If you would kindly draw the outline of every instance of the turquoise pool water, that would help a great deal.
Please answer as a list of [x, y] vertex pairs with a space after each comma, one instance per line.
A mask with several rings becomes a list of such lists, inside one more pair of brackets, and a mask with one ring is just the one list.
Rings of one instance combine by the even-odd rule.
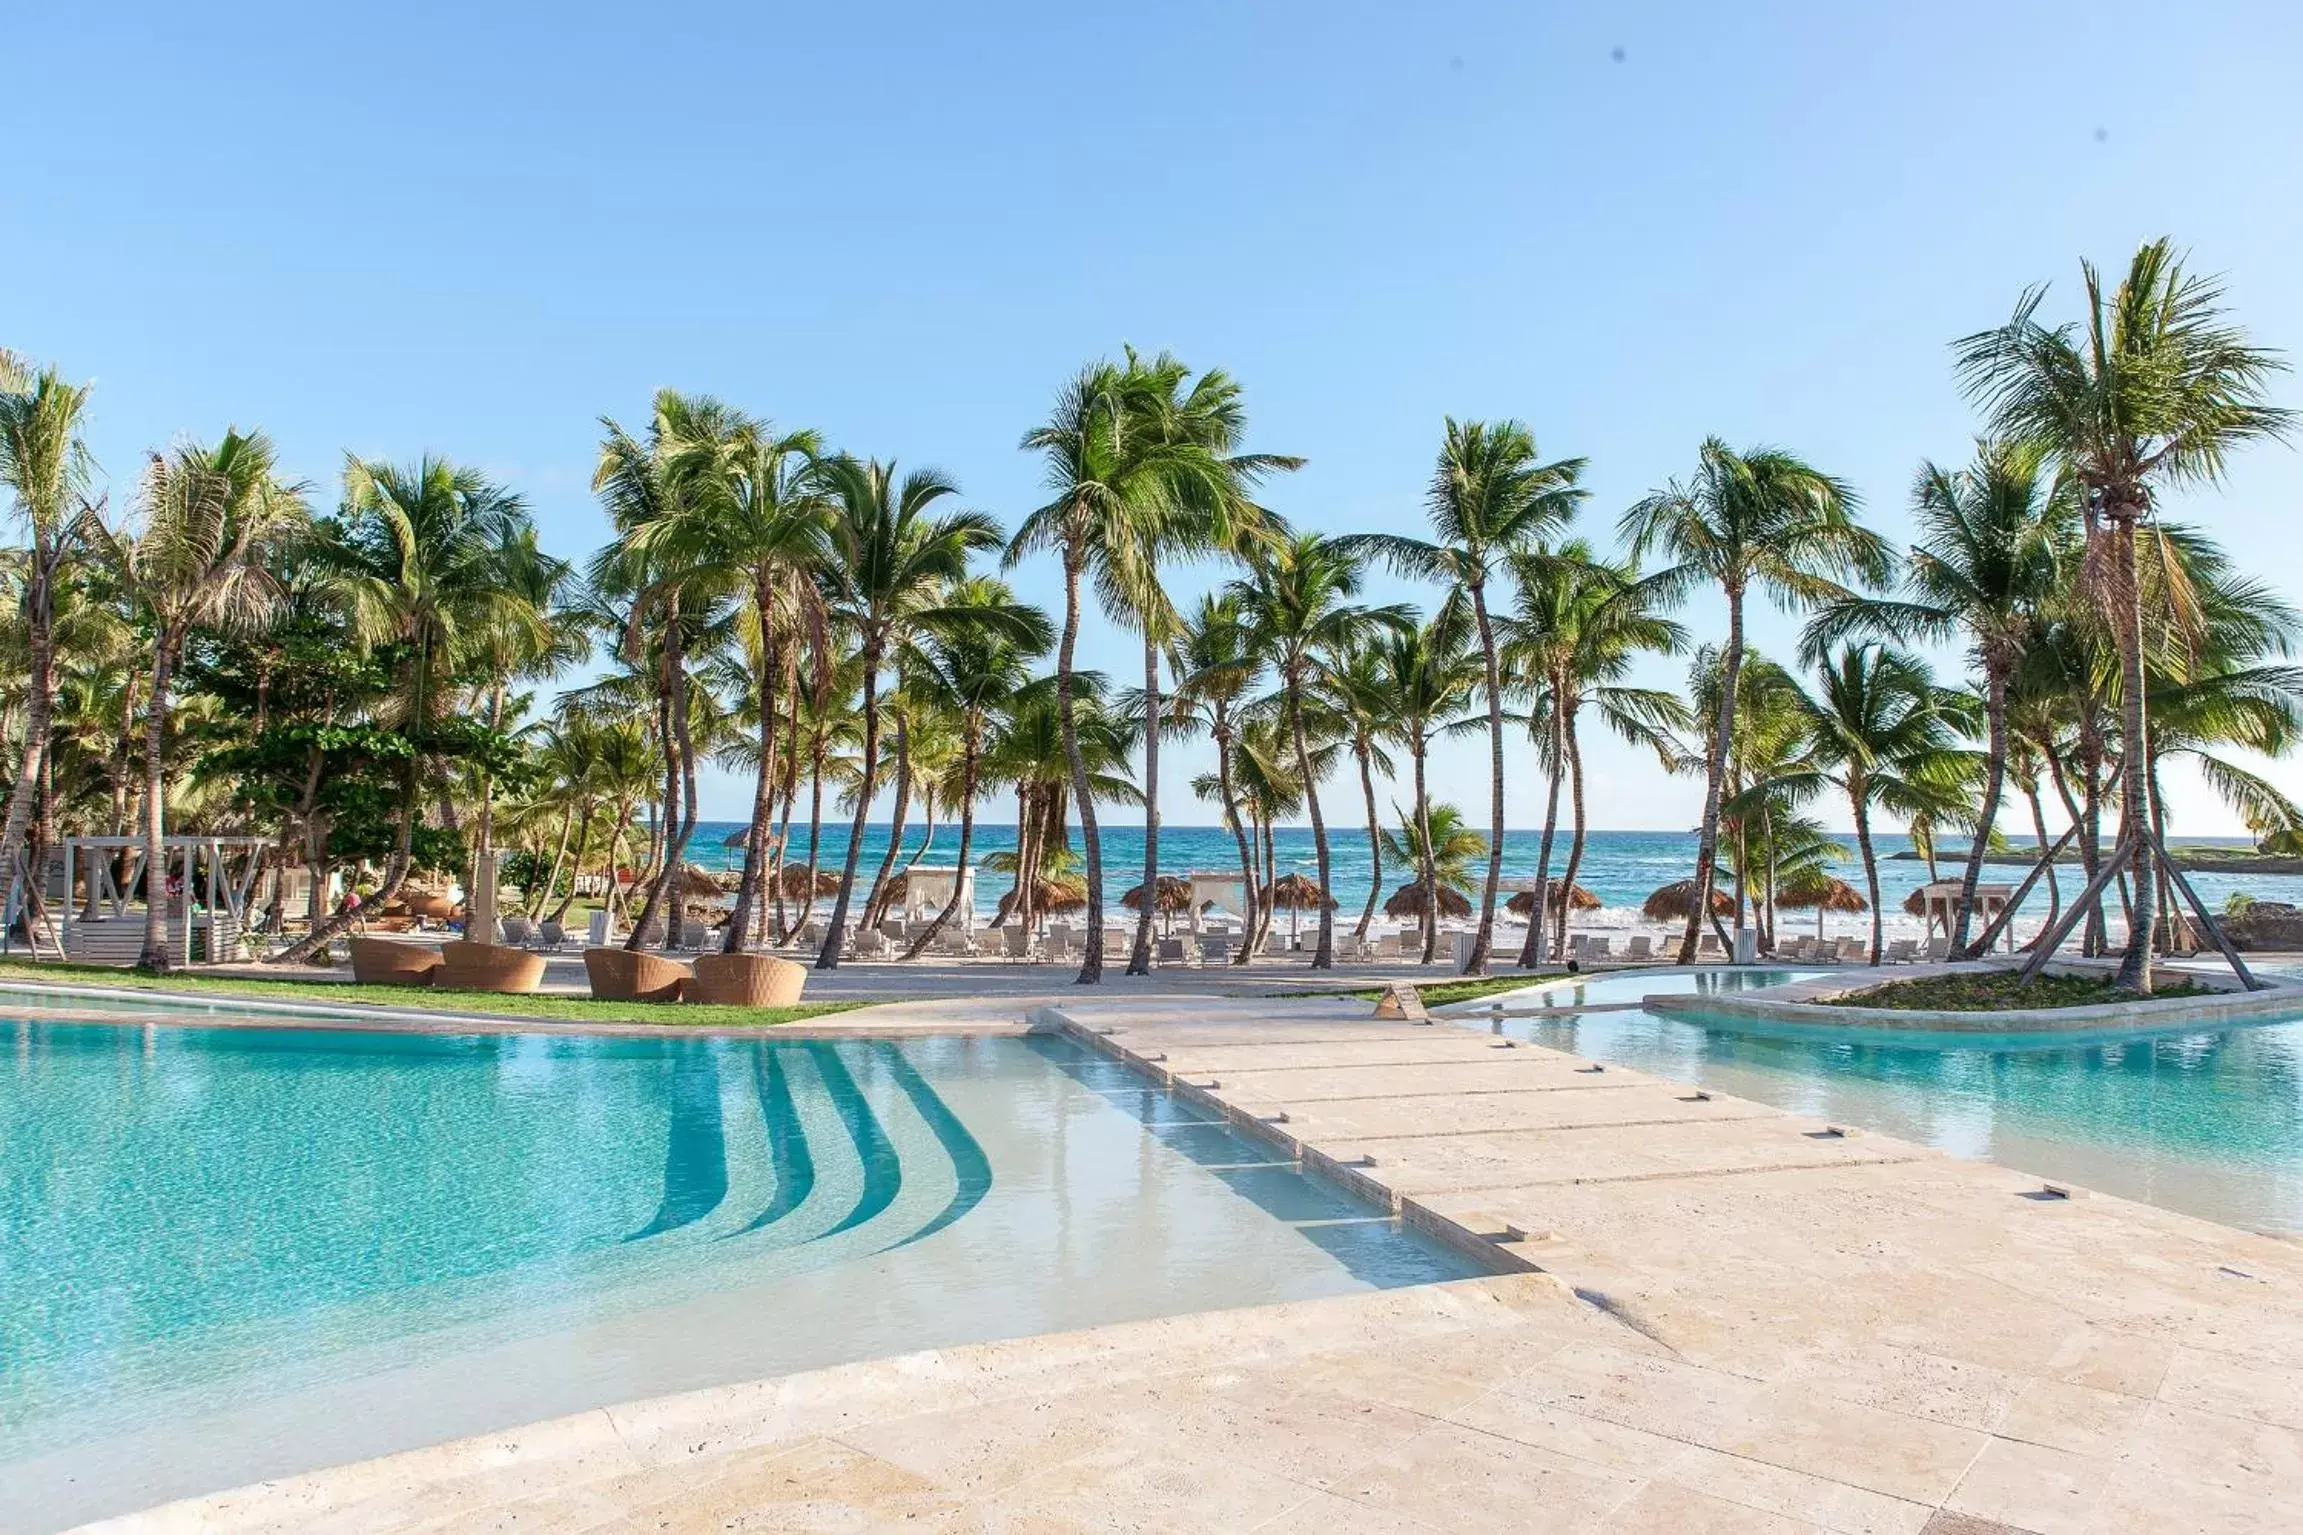
[[1288, 1300], [1467, 1275], [1467, 1264], [1099, 1058], [1046, 1039], [765, 1041], [98, 1024], [17, 1019], [0, 1027], [0, 1529], [46, 1528], [171, 1497], [648, 1394], [939, 1345], [1213, 1307]]
[[2303, 1230], [2303, 1018], [2090, 1042], [1957, 1040], [1870, 1031], [1770, 1030], [1727, 1021], [1684, 1021], [1633, 1010], [1463, 1021], [1501, 1033], [1830, 1120], [1851, 1123], [2251, 1229]]
[[1484, 1015], [1523, 1009], [1634, 1003], [1649, 995], [1716, 995], [1779, 985], [1827, 972], [1809, 970], [1713, 966], [1709, 969], [1671, 973], [1630, 973], [1598, 975], [1586, 980], [1562, 981], [1525, 992], [1500, 995], [1485, 1004], [1475, 1004], [1460, 1011]]

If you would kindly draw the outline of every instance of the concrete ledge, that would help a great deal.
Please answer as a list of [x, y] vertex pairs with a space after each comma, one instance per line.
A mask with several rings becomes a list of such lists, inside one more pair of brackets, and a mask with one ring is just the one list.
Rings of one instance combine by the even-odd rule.
[[[2185, 972], [2183, 978], [2215, 989], [2207, 996], [2155, 998], [2091, 1006], [1973, 1011], [1879, 1008], [1839, 1005], [1827, 999], [1900, 981], [1954, 974], [1987, 974], [2012, 968], [2002, 963], [1969, 962], [1858, 970], [1745, 993], [1704, 995], [1660, 994], [1642, 999], [1648, 1011], [1687, 1021], [1748, 1020], [1815, 1028], [2002, 1035], [2053, 1035], [2157, 1032], [2199, 1023], [2216, 1024], [2303, 1012], [2303, 985], [2289, 979], [2257, 975], [2263, 989], [2243, 992], [2232, 978]], [[2058, 962], [2047, 967], [2051, 975], [2096, 975], [2099, 967]]]

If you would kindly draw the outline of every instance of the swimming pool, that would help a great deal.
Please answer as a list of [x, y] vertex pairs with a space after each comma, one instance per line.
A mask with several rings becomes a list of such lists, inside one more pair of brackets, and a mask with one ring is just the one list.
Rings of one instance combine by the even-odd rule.
[[1871, 1030], [1780, 1029], [1733, 1020], [1680, 1020], [1635, 1009], [1493, 1020], [1472, 1014], [1463, 1023], [1767, 1103], [1827, 1121], [1850, 1123], [2250, 1229], [2303, 1231], [2303, 1017], [2075, 1043], [2046, 1040], [1939, 1039]]
[[1651, 995], [1714, 995], [1781, 985], [1830, 972], [1811, 970], [1716, 966], [1691, 970], [1605, 974], [1583, 979], [1558, 981], [1525, 991], [1503, 994], [1453, 1011], [1459, 1016], [1541, 1008], [1629, 1004]]
[[1465, 1276], [1469, 1263], [1295, 1169], [1115, 1064], [1049, 1039], [796, 1040], [408, 1034], [375, 1030], [119, 1025], [15, 1019], [0, 1031], [0, 1529], [47, 1528], [172, 1497], [647, 1395], [932, 1346]]

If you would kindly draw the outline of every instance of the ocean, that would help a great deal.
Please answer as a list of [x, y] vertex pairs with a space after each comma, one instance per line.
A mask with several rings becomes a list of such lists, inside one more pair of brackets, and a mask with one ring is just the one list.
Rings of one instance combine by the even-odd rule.
[[[1575, 914], [1575, 927], [1602, 930], [1640, 926], [1639, 908], [1651, 891], [1692, 874], [1697, 840], [1693, 832], [1592, 831], [1577, 881], [1600, 898], [1603, 909]], [[1234, 838], [1219, 826], [1166, 825], [1161, 830], [1161, 869], [1167, 875], [1199, 870], [1237, 872], [1238, 862]], [[1355, 924], [1370, 891], [1371, 859], [1365, 826], [1330, 825], [1333, 890], [1340, 902], [1338, 919]], [[1875, 836], [1889, 934], [1916, 937], [1923, 925], [1902, 911], [1903, 898], [1930, 878], [1924, 861], [1893, 857], [1912, 845], [1904, 835]], [[2218, 911], [2227, 895], [2242, 890], [2262, 899], [2303, 903], [2303, 876], [2192, 874], [2202, 898]], [[1139, 826], [1105, 828], [1105, 900], [1115, 911], [1121, 895], [1141, 882], [1143, 836]], [[707, 870], [739, 870], [743, 848], [725, 843], [745, 830], [742, 822], [700, 822], [688, 856]], [[1274, 834], [1280, 868], [1316, 878], [1316, 854], [1309, 827], [1282, 827]], [[1540, 847], [1541, 829], [1512, 829], [1505, 834], [1505, 879], [1534, 877]], [[1016, 847], [1013, 824], [977, 824], [970, 858]], [[858, 889], [866, 889], [887, 844], [887, 825], [867, 826]], [[837, 872], [846, 848], [847, 825], [823, 827], [819, 865]], [[938, 825], [923, 864], [948, 866], [957, 848], [957, 827]], [[977, 910], [988, 917], [1010, 884], [1006, 876], [978, 874]], [[1868, 932], [1868, 914], [1832, 915], [1825, 930], [1831, 934]], [[1847, 857], [1833, 872], [1860, 890], [1863, 875], [1850, 836]], [[1783, 912], [1785, 935], [1816, 931], [1814, 912]], [[1413, 876], [1386, 861], [1380, 901]], [[1986, 866], [1986, 882], [2017, 882], [2025, 870], [2004, 864]], [[1568, 839], [1563, 833], [1554, 840], [1553, 878], [1563, 875]], [[806, 858], [806, 828], [803, 822], [794, 826], [792, 859]], [[916, 824], [906, 830], [903, 858], [918, 850], [924, 833]], [[2077, 891], [2076, 868], [2058, 868], [2066, 899]], [[2046, 896], [2043, 883], [2025, 909], [2043, 916]], [[1943, 878], [1958, 878], [1959, 864], [1947, 859], [1939, 863]]]

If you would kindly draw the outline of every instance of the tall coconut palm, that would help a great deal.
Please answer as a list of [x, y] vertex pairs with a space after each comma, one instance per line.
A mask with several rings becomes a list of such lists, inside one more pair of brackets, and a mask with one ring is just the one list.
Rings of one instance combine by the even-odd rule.
[[2170, 241], [2163, 238], [2141, 246], [2115, 290], [2107, 294], [2095, 266], [2082, 263], [2085, 313], [2080, 323], [2051, 326], [2037, 318], [2047, 289], [2028, 289], [2008, 323], [1956, 343], [1957, 370], [1969, 397], [1983, 408], [1992, 432], [2040, 444], [2079, 487], [2088, 538], [2088, 579], [2113, 619], [2121, 676], [2122, 736], [2121, 809], [2136, 903], [2117, 982], [2145, 995], [2152, 987], [2153, 852], [2141, 830], [2149, 815], [2146, 679], [2135, 537], [2162, 489], [2220, 482], [2231, 452], [2253, 440], [2285, 436], [2294, 418], [2265, 399], [2270, 379], [2285, 366], [2227, 318], [2220, 282], [2188, 274]]
[[958, 914], [971, 852], [987, 734], [998, 716], [1016, 703], [1031, 680], [1030, 664], [1053, 645], [1053, 624], [1039, 609], [1022, 604], [1008, 584], [989, 577], [974, 577], [955, 588], [946, 605], [956, 613], [977, 609], [1029, 615], [1036, 632], [1020, 638], [1008, 627], [954, 621], [941, 626], [924, 644], [917, 675], [921, 688], [939, 700], [960, 721], [960, 758], [957, 783], [952, 796], [960, 821], [954, 886], [951, 896], [926, 930], [914, 938], [905, 958], [917, 957]]
[[[1428, 754], [1433, 741], [1456, 725], [1480, 684], [1481, 664], [1470, 643], [1468, 605], [1449, 600], [1424, 624], [1390, 629], [1375, 640], [1384, 685], [1397, 718], [1397, 737], [1409, 750], [1412, 773], [1412, 801], [1407, 814], [1418, 828], [1418, 848], [1436, 846], [1429, 820], [1432, 809], [1427, 780]], [[1424, 942], [1422, 964], [1436, 961], [1438, 906], [1438, 872], [1428, 859], [1415, 864], [1423, 892], [1421, 923]]]
[[[880, 673], [891, 658], [946, 613], [950, 591], [966, 578], [970, 554], [999, 546], [999, 528], [991, 519], [977, 512], [936, 513], [936, 504], [957, 493], [956, 484], [930, 469], [899, 476], [895, 465], [842, 455], [825, 462], [822, 489], [830, 513], [827, 526], [831, 555], [823, 570], [830, 608], [856, 640], [861, 669], [862, 765], [839, 889], [816, 966], [835, 969], [840, 960], [847, 916], [880, 768]], [[980, 608], [955, 614], [959, 621], [981, 624], [993, 622]]]
[[1874, 643], [1845, 647], [1820, 666], [1816, 688], [1796, 695], [1809, 735], [1806, 772], [1839, 786], [1849, 801], [1872, 914], [1871, 964], [1880, 964], [1883, 952], [1883, 913], [1871, 818], [1876, 807], [1906, 816], [1945, 815], [1965, 807], [1964, 755], [1956, 750], [1938, 691], [1924, 662], [1912, 654]]
[[1690, 905], [1677, 961], [1692, 964], [1716, 873], [1721, 805], [1745, 643], [1744, 616], [1747, 596], [1758, 591], [1789, 607], [1811, 607], [1853, 595], [1845, 580], [1884, 581], [1889, 568], [1888, 546], [1854, 519], [1855, 495], [1847, 485], [1788, 453], [1766, 447], [1737, 452], [1715, 437], [1704, 442], [1692, 481], [1671, 483], [1639, 501], [1622, 517], [1619, 530], [1634, 561], [1659, 552], [1670, 562], [1644, 579], [1662, 599], [1677, 602], [1705, 588], [1719, 588], [1728, 603], [1728, 631], [1722, 652], [1723, 676], [1711, 738], [1694, 882], [1699, 895]]
[[[1175, 697], [1189, 718], [1208, 731], [1215, 751], [1216, 772], [1209, 777], [1224, 825], [1234, 837], [1243, 877], [1243, 930], [1251, 936], [1258, 930], [1260, 885], [1255, 854], [1243, 816], [1235, 765], [1240, 732], [1264, 666], [1234, 594], [1203, 596], [1177, 634], [1171, 660], [1176, 676]], [[1252, 961], [1254, 944], [1244, 942], [1231, 963], [1244, 966]]]
[[[1539, 849], [1537, 884], [1548, 890], [1562, 780], [1571, 790], [1571, 840], [1562, 888], [1573, 888], [1586, 846], [1584, 778], [1579, 726], [1584, 707], [1594, 705], [1609, 728], [1626, 741], [1665, 754], [1673, 731], [1685, 728], [1685, 707], [1673, 692], [1629, 686], [1624, 680], [1642, 653], [1676, 654], [1686, 643], [1682, 627], [1654, 612], [1655, 590], [1637, 580], [1635, 567], [1602, 561], [1583, 541], [1529, 551], [1511, 558], [1516, 606], [1503, 626], [1506, 669], [1524, 685], [1532, 703], [1527, 719], [1546, 772], [1545, 816]], [[1532, 919], [1519, 963], [1530, 967], [1540, 959], [1545, 918]], [[1564, 901], [1555, 908], [1557, 957], [1563, 959], [1568, 908]]]
[[1964, 952], [1986, 848], [1996, 825], [2005, 783], [2008, 687], [2029, 644], [2070, 575], [2068, 531], [2075, 506], [2036, 442], [1985, 439], [1978, 443], [1973, 466], [1952, 471], [1928, 462], [1920, 469], [1911, 499], [1918, 536], [1908, 555], [1902, 581], [1909, 600], [1862, 598], [1829, 604], [1810, 624], [1803, 639], [1803, 657], [1812, 663], [1847, 638], [1871, 631], [1905, 642], [1963, 634], [1983, 681], [1987, 739], [1983, 797], [1962, 878], [1962, 892], [1949, 947], [1954, 956]]
[[111, 539], [126, 595], [151, 626], [151, 655], [147, 689], [143, 822], [148, 920], [137, 968], [158, 973], [170, 968], [166, 937], [167, 901], [163, 892], [168, 729], [173, 681], [187, 640], [196, 627], [241, 635], [263, 627], [280, 593], [270, 570], [282, 543], [300, 533], [308, 516], [304, 484], [284, 481], [277, 470], [275, 449], [266, 435], [229, 431], [212, 447], [189, 445], [148, 456], [138, 491], [139, 528]]
[[1270, 659], [1280, 691], [1274, 704], [1287, 729], [1313, 834], [1322, 901], [1313, 969], [1333, 967], [1332, 855], [1320, 803], [1307, 720], [1307, 698], [1328, 667], [1378, 629], [1408, 624], [1407, 612], [1401, 606], [1369, 607], [1352, 603], [1361, 585], [1360, 563], [1334, 540], [1306, 534], [1285, 538], [1257, 552], [1247, 576], [1230, 584], [1243, 622]]
[[[380, 722], [399, 727], [410, 749], [400, 762], [394, 846], [371, 904], [389, 901], [407, 880], [435, 729], [455, 704], [454, 680], [472, 634], [525, 624], [541, 627], [547, 622], [505, 578], [504, 553], [531, 523], [522, 500], [474, 470], [429, 457], [405, 468], [347, 457], [341, 509], [327, 544], [328, 588], [350, 616], [353, 631], [367, 647], [394, 647], [395, 673], [391, 692], [379, 712]], [[352, 924], [357, 913], [347, 910], [325, 920], [272, 961], [284, 965], [300, 964]]]
[[1364, 943], [1382, 894], [1384, 847], [1380, 814], [1374, 786], [1378, 772], [1388, 779], [1395, 769], [1385, 744], [1396, 737], [1401, 723], [1376, 637], [1371, 634], [1335, 662], [1326, 679], [1325, 698], [1358, 769], [1367, 823], [1371, 864], [1370, 890], [1355, 930], [1355, 937]]
[[40, 881], [27, 879], [25, 839], [48, 748], [56, 685], [54, 634], [57, 574], [80, 536], [95, 531], [100, 521], [86, 499], [91, 464], [81, 434], [89, 387], [70, 385], [52, 368], [36, 372], [12, 354], [0, 368], [0, 480], [28, 531], [30, 547], [23, 569], [21, 602], [27, 638], [27, 673], [22, 751], [0, 834], [0, 922], [13, 920], [21, 896], [29, 914], [38, 910]]
[[1464, 967], [1467, 974], [1483, 974], [1489, 957], [1501, 876], [1506, 810], [1503, 689], [1497, 639], [1486, 590], [1508, 557], [1565, 528], [1588, 493], [1579, 484], [1585, 460], [1541, 461], [1532, 433], [1520, 422], [1461, 422], [1450, 418], [1425, 502], [1435, 537], [1427, 541], [1390, 534], [1361, 534], [1345, 540], [1347, 547], [1381, 557], [1403, 572], [1457, 586], [1468, 594], [1483, 665], [1491, 762], [1489, 861], [1474, 942]]

